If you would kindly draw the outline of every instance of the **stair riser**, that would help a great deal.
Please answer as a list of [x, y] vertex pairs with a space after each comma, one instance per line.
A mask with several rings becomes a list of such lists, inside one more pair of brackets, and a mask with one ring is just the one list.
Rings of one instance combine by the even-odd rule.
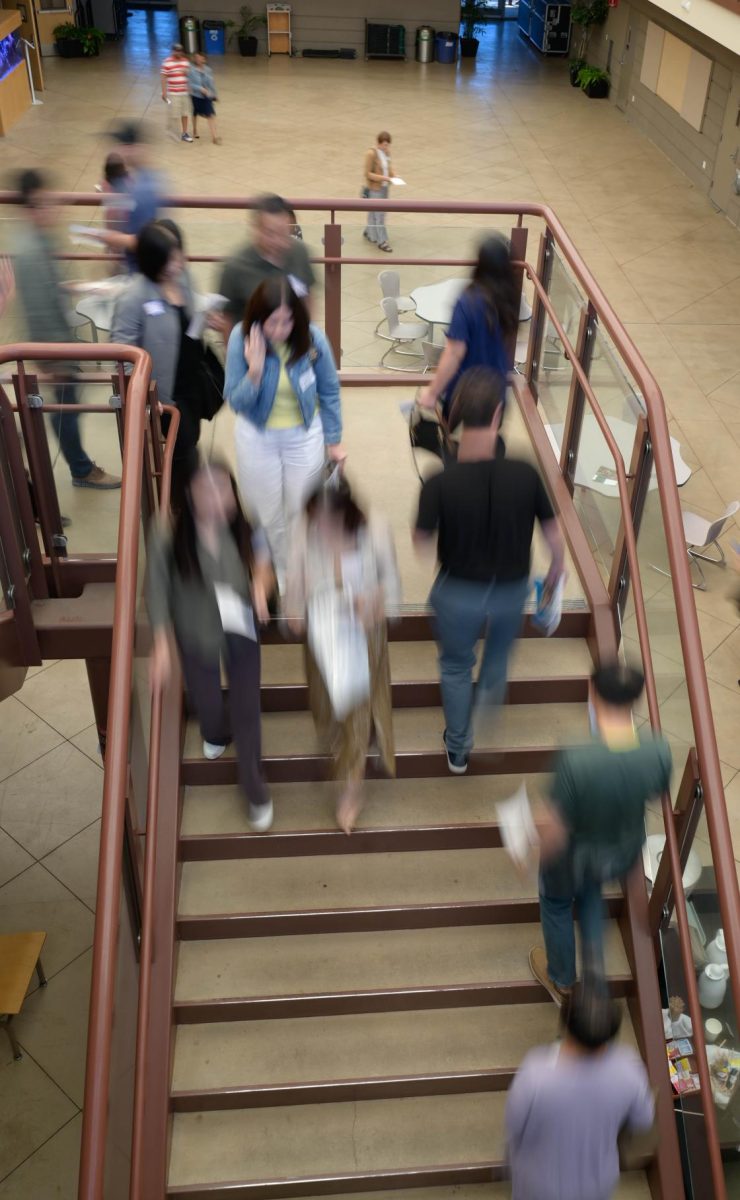
[[374, 1080], [348, 1080], [328, 1083], [294, 1084], [278, 1087], [213, 1089], [204, 1091], [175, 1092], [170, 1099], [172, 1112], [224, 1111], [238, 1109], [258, 1109], [295, 1105], [366, 1101], [438, 1095], [454, 1095], [476, 1093], [505, 1092], [513, 1080], [516, 1071], [512, 1069], [497, 1070]]
[[[388, 641], [393, 642], [403, 642], [434, 641], [434, 635], [430, 613], [424, 613], [417, 610], [392, 621], [388, 626]], [[572, 639], [587, 639], [591, 629], [591, 614], [585, 606], [574, 607], [574, 601], [566, 602], [559, 627], [552, 636], [557, 638]], [[283, 645], [286, 640], [281, 621], [271, 621], [261, 632], [261, 641], [263, 645], [276, 644]], [[519, 638], [542, 638], [541, 632], [533, 626], [529, 614], [525, 617]], [[291, 641], [301, 641], [291, 637]]]
[[[532, 923], [536, 923], [540, 916], [538, 899], [490, 903], [414, 906], [368, 910], [329, 910], [303, 913], [229, 914], [179, 918], [177, 925], [178, 938], [183, 941], [338, 933], [347, 934], [397, 930]], [[607, 904], [609, 918], [618, 918], [624, 905], [621, 897], [612, 897]]]
[[505, 1180], [507, 1168], [504, 1163], [485, 1163], [421, 1168], [405, 1171], [376, 1172], [368, 1174], [319, 1176], [290, 1180], [267, 1180], [250, 1183], [220, 1183], [208, 1185], [169, 1187], [166, 1195], [184, 1200], [213, 1200], [213, 1197], [226, 1196], [230, 1200], [283, 1200], [311, 1196], [322, 1196], [428, 1187], [452, 1187], [460, 1185], [495, 1182]]
[[[174, 1002], [173, 1015], [176, 1024], [293, 1018], [347, 1014], [438, 1009], [524, 1003], [541, 1003], [549, 998], [545, 989], [533, 979], [526, 981], [410, 989], [269, 997], [249, 997], [220, 1000]], [[630, 995], [634, 986], [630, 976], [616, 976], [609, 980], [610, 991], [616, 998]]]
[[502, 845], [499, 826], [480, 824], [355, 830], [350, 837], [338, 830], [329, 830], [283, 833], [272, 833], [267, 837], [253, 834], [197, 835], [180, 837], [180, 861], [188, 862], [334, 855], [477, 849], [500, 849]]
[[[471, 758], [468, 770], [469, 775], [513, 774], [526, 775], [545, 772], [551, 768], [556, 751], [553, 747], [523, 748], [494, 751], [476, 751]], [[268, 783], [315, 782], [331, 779], [333, 775], [333, 759], [324, 755], [298, 755], [263, 759], [263, 768]], [[213, 761], [198, 759], [183, 759], [181, 770], [181, 783], [188, 786], [228, 785], [237, 783], [237, 764], [234, 758], [223, 758]], [[396, 777], [406, 779], [438, 778], [449, 775], [446, 756], [442, 751], [398, 752], [395, 757]], [[367, 778], [387, 778], [379, 766], [377, 757], [368, 757], [366, 767]]]

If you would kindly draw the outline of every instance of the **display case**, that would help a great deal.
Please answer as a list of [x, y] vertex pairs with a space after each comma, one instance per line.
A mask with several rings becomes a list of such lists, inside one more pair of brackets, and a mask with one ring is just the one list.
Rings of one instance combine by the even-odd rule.
[[566, 55], [569, 49], [571, 24], [571, 5], [554, 3], [549, 0], [519, 0], [518, 25], [521, 34], [526, 37], [545, 55]]
[[21, 14], [16, 10], [0, 10], [0, 136], [5, 136], [13, 125], [23, 114], [31, 104], [31, 94], [26, 63], [20, 38]]

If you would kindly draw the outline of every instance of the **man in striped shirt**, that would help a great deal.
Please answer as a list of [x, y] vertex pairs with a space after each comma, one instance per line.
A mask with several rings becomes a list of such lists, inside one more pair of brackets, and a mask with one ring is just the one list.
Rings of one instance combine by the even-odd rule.
[[188, 123], [192, 108], [189, 93], [188, 74], [190, 64], [181, 44], [174, 44], [170, 55], [161, 65], [162, 100], [171, 105], [171, 114], [174, 118], [181, 117], [181, 139], [186, 142], [192, 142], [193, 138], [188, 130]]

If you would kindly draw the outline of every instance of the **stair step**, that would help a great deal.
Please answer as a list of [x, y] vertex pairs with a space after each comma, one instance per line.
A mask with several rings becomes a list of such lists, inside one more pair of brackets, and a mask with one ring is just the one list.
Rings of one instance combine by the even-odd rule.
[[[539, 924], [529, 924], [391, 931], [379, 933], [327, 934], [253, 939], [246, 948], [234, 939], [183, 942], [179, 948], [175, 993], [177, 1002], [251, 997], [260, 1001], [273, 996], [330, 995], [358, 991], [455, 987], [523, 980], [529, 985], [528, 953], [531, 946], [542, 941]], [[607, 922], [607, 967], [610, 974], [627, 974], [627, 961], [616, 924]]]
[[[400, 605], [388, 627], [388, 642], [426, 642], [434, 640], [431, 619], [431, 610], [423, 605], [414, 604]], [[561, 622], [550, 640], [583, 640], [589, 637], [591, 629], [591, 615], [586, 601], [580, 597], [566, 597], [564, 601]], [[279, 645], [285, 642], [284, 632], [280, 621], [274, 620], [262, 631], [261, 638], [263, 645]], [[542, 634], [531, 622], [531, 614], [535, 608], [531, 600], [525, 607], [526, 613], [519, 639], [532, 639], [536, 642], [543, 642]]]
[[248, 1110], [174, 1114], [169, 1179], [170, 1187], [185, 1184], [268, 1180], [277, 1173], [284, 1182], [296, 1177], [318, 1176], [318, 1190], [322, 1188], [320, 1177], [429, 1168], [439, 1162], [458, 1167], [504, 1158], [504, 1121], [505, 1093], [486, 1093], [370, 1101], [361, 1105], [346, 1103], [269, 1108], [257, 1114]]
[[[589, 678], [585, 675], [544, 678], [537, 676], [510, 681], [505, 702], [510, 705], [587, 702]], [[407, 708], [430, 707], [439, 707], [442, 701], [438, 680], [409, 679], [399, 680], [394, 678], [391, 688], [393, 707], [395, 711]], [[261, 688], [261, 713], [291, 712], [306, 711], [309, 706], [308, 688], [305, 684], [295, 683], [265, 684], [264, 679]]]
[[[457, 1181], [440, 1187], [427, 1184], [419, 1171], [411, 1175], [406, 1187], [400, 1190], [382, 1187], [382, 1192], [365, 1190], [324, 1192], [320, 1195], [303, 1190], [299, 1191], [271, 1190], [267, 1183], [259, 1194], [248, 1184], [246, 1190], [228, 1189], [229, 1197], [248, 1197], [252, 1200], [269, 1199], [286, 1196], [312, 1195], [317, 1200], [358, 1200], [377, 1200], [382, 1193], [382, 1200], [474, 1200], [511, 1200], [511, 1185], [507, 1182], [491, 1182], [491, 1176], [504, 1174], [501, 1164], [491, 1164], [487, 1182], [475, 1183], [469, 1181], [473, 1172], [457, 1171]], [[652, 1200], [652, 1194], [644, 1171], [632, 1171], [621, 1176], [612, 1200]], [[224, 1190], [218, 1185], [196, 1185], [169, 1188], [167, 1194], [185, 1200], [213, 1200], [214, 1196], [224, 1195]], [[361, 1190], [364, 1176], [350, 1181]], [[274, 1188], [283, 1188], [277, 1180]], [[333, 1187], [342, 1186], [333, 1180]], [[479, 1168], [476, 1173], [485, 1174]]]
[[[496, 803], [514, 794], [522, 782], [522, 775], [453, 776], [446, 772], [443, 777], [420, 781], [416, 779], [368, 780], [364, 788], [365, 804], [359, 819], [359, 829], [349, 838], [340, 835], [343, 842], [353, 846], [362, 830], [460, 825], [479, 823], [496, 827]], [[279, 834], [295, 831], [336, 832], [335, 809], [338, 790], [334, 783], [324, 781], [310, 784], [302, 783], [275, 784], [271, 789], [275, 813], [275, 821], [269, 838], [257, 836], [252, 839], [265, 846]], [[213, 835], [249, 834], [246, 805], [242, 793], [235, 785], [185, 787], [181, 829], [183, 858], [190, 838]], [[524, 780], [532, 797], [542, 791], [544, 780], [528, 774]]]
[[[173, 1097], [242, 1088], [245, 1082], [268, 1089], [313, 1083], [318, 1080], [338, 1081], [428, 1073], [510, 1070], [532, 1047], [554, 1041], [559, 1029], [559, 1010], [550, 1001], [492, 1007], [451, 1008], [416, 1012], [384, 1012], [282, 1020], [279, 1027], [263, 1020], [178, 1025], [174, 1052]], [[634, 1046], [634, 1033], [626, 1013], [620, 1038]]]

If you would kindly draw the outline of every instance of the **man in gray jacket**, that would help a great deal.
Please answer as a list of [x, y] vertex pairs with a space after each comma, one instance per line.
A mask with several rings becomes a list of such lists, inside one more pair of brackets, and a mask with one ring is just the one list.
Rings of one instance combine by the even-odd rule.
[[[61, 288], [62, 281], [54, 255], [52, 232], [57, 218], [56, 208], [50, 203], [43, 177], [35, 169], [22, 172], [18, 180], [18, 195], [26, 217], [25, 226], [19, 235], [14, 263], [17, 291], [25, 313], [29, 339], [35, 342], [71, 343], [75, 340], [69, 324]], [[62, 454], [70, 469], [74, 486], [108, 490], [120, 487], [120, 478], [110, 475], [94, 463], [82, 446], [78, 414], [69, 412], [51, 413], [51, 422], [58, 438]], [[77, 403], [77, 387], [72, 384], [55, 385], [55, 402], [59, 404]], [[50, 370], [60, 370], [60, 364], [44, 364]]]

